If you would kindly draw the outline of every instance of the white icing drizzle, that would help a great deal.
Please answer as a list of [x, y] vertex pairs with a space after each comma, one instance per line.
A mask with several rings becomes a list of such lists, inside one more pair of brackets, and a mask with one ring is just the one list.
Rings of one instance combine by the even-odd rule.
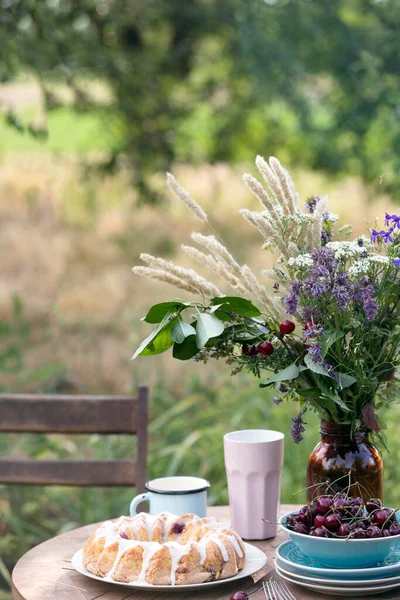
[[185, 554], [188, 554], [191, 548], [191, 543], [183, 545], [176, 542], [171, 541], [166, 544], [170, 552], [171, 560], [171, 585], [175, 585], [176, 581], [176, 571], [179, 566], [179, 562]]
[[[171, 559], [171, 585], [176, 585], [176, 572], [179, 567], [179, 563], [183, 557], [189, 553], [192, 547], [196, 548], [200, 555], [200, 564], [203, 565], [207, 556], [207, 543], [213, 541], [219, 549], [222, 557], [226, 563], [229, 559], [229, 554], [223, 538], [229, 541], [238, 557], [243, 558], [244, 554], [235, 532], [224, 524], [219, 522], [213, 517], [201, 519], [189, 514], [184, 518], [172, 514], [167, 511], [158, 515], [152, 516], [145, 513], [140, 513], [134, 517], [120, 517], [116, 522], [108, 521], [104, 522], [96, 531], [95, 541], [101, 538], [105, 538], [104, 549], [118, 541], [118, 550], [113, 565], [105, 577], [112, 581], [119, 562], [127, 550], [139, 545], [143, 550], [141, 571], [137, 581], [146, 582], [146, 575], [151, 560], [155, 553], [166, 546], [169, 551]], [[187, 543], [183, 544], [178, 541], [166, 541], [172, 525], [177, 522], [185, 525], [190, 523], [194, 526], [186, 536]], [[153, 536], [155, 525], [161, 528], [161, 543], [153, 541]], [[126, 532], [128, 528], [136, 539], [122, 539], [120, 533]], [[140, 531], [144, 528], [147, 534], [147, 542], [140, 541]], [[198, 532], [200, 526], [202, 535], [199, 541], [191, 541]], [[179, 534], [175, 537], [179, 540]]]
[[226, 562], [228, 561], [229, 557], [228, 551], [227, 550], [224, 544], [221, 539], [217, 536], [216, 536], [212, 538], [212, 540], [218, 547], [222, 555], [223, 560]]
[[207, 544], [206, 540], [200, 540], [197, 547], [200, 553], [200, 564], [203, 565], [206, 559]]
[[151, 558], [153, 557], [156, 552], [162, 549], [162, 545], [156, 542], [149, 542], [144, 544], [139, 542], [143, 548], [142, 563], [142, 568], [140, 573], [138, 577], [138, 582], [142, 582], [146, 581], [146, 573], [150, 565]]
[[223, 533], [222, 532], [221, 536], [225, 537], [230, 541], [233, 546], [236, 553], [239, 557], [239, 558], [243, 558], [243, 552], [234, 533], [232, 532], [231, 534]]
[[130, 540], [121, 539], [119, 543], [119, 546], [117, 554], [115, 559], [113, 565], [109, 571], [106, 576], [107, 578], [112, 579], [119, 562], [125, 552], [131, 547], [132, 547], [132, 541]]

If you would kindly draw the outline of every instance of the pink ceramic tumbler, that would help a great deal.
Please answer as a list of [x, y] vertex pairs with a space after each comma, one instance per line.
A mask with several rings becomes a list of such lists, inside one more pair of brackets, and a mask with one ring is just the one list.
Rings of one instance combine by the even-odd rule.
[[[243, 538], [251, 540], [259, 540], [274, 537], [277, 532], [277, 526], [280, 497], [281, 472], [283, 464], [284, 448], [284, 434], [276, 431], [268, 430], [244, 430], [229, 433], [224, 436], [224, 446], [225, 464], [227, 473], [229, 497], [231, 512], [232, 526]], [[262, 520], [267, 519], [270, 523]]]

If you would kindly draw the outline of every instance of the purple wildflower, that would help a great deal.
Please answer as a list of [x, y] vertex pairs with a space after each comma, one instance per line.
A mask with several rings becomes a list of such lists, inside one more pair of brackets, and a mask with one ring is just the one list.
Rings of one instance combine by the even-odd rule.
[[312, 270], [313, 274], [314, 274], [319, 277], [328, 277], [329, 275], [329, 271], [325, 265], [316, 265]]
[[310, 345], [308, 348], [308, 353], [311, 357], [314, 364], [323, 364], [324, 360], [322, 354], [322, 349], [320, 344], [316, 343], [317, 344]]
[[275, 405], [278, 405], [283, 402], [283, 399], [279, 396], [275, 396], [272, 398], [272, 402], [273, 401]]
[[311, 321], [317, 321], [320, 317], [320, 312], [316, 306], [306, 306], [301, 308], [300, 307], [299, 312], [302, 317], [306, 322]]
[[390, 229], [382, 234], [382, 238], [385, 244], [386, 243], [393, 242], [392, 232], [394, 231], [394, 227], [391, 227]]
[[400, 267], [400, 259], [394, 259], [393, 261], [393, 265], [397, 268]]
[[371, 241], [374, 243], [378, 241], [380, 238], [385, 243], [393, 242], [393, 239], [392, 234], [394, 230], [394, 227], [392, 227], [387, 231], [384, 230], [378, 231], [374, 229], [371, 232]]
[[309, 339], [313, 338], [315, 339], [319, 337], [323, 334], [323, 328], [319, 325], [314, 323], [314, 324], [308, 327], [304, 332], [304, 337], [309, 340]]
[[314, 266], [317, 266], [319, 264], [325, 265], [329, 270], [333, 269], [335, 265], [334, 251], [330, 248], [325, 247], [318, 250], [314, 250], [312, 256], [314, 262]]
[[293, 280], [290, 287], [290, 292], [297, 295], [300, 293], [302, 286], [302, 282], [299, 280]]
[[353, 301], [361, 304], [366, 317], [369, 321], [373, 320], [376, 316], [378, 312], [378, 307], [374, 297], [374, 288], [369, 282], [368, 278], [365, 277], [361, 278], [359, 283], [354, 286], [353, 297]]
[[293, 280], [289, 288], [289, 295], [284, 298], [286, 306], [286, 311], [290, 316], [296, 312], [298, 304], [298, 297], [301, 291], [303, 283], [299, 280]]
[[321, 200], [322, 197], [320, 196], [312, 196], [306, 200], [305, 205], [306, 210], [311, 213], [314, 213], [317, 203]]
[[375, 408], [373, 402], [369, 402], [363, 406], [362, 411], [362, 422], [368, 429], [373, 430], [378, 433], [381, 429], [376, 416], [375, 412]]
[[289, 295], [284, 298], [284, 299], [286, 306], [286, 310], [287, 314], [292, 315], [296, 312], [298, 304], [298, 298], [297, 296], [293, 294], [289, 294]]
[[345, 310], [347, 307], [347, 305], [351, 298], [350, 294], [351, 286], [341, 286], [335, 285], [332, 291], [337, 301], [336, 304], [341, 310]]
[[371, 241], [374, 243], [381, 239], [382, 235], [386, 234], [385, 230], [378, 231], [374, 229], [372, 229], [371, 234]]
[[313, 280], [315, 281], [309, 282], [311, 283], [307, 286], [307, 290], [310, 296], [316, 298], [328, 291], [328, 287], [326, 283], [322, 282], [318, 279]]
[[393, 228], [400, 228], [400, 216], [396, 215], [390, 215], [387, 213], [385, 213], [385, 226], [390, 226], [392, 222]]
[[306, 423], [304, 422], [301, 414], [300, 414], [293, 418], [292, 419], [291, 433], [294, 443], [298, 444], [303, 440], [303, 436], [302, 434], [305, 430], [304, 426]]
[[288, 390], [289, 388], [283, 383], [282, 382], [279, 386], [279, 390], [281, 393], [285, 393], [289, 391]]

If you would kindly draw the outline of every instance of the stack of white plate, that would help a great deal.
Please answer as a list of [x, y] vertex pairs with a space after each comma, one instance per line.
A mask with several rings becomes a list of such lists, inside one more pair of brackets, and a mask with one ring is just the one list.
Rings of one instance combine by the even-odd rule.
[[328, 568], [305, 554], [290, 540], [283, 543], [278, 547], [275, 562], [275, 568], [278, 575], [287, 581], [320, 593], [343, 596], [371, 595], [395, 589], [400, 586], [400, 549], [390, 555], [385, 560], [370, 567], [354, 569], [348, 569]]

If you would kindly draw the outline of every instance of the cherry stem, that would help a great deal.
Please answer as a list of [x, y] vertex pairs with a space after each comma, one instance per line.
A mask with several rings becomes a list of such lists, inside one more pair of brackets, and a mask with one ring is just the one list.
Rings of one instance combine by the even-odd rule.
[[319, 487], [323, 485], [326, 485], [330, 482], [327, 480], [326, 481], [319, 483], [314, 484], [306, 487], [292, 494], [292, 496], [294, 496], [302, 492], [310, 489], [315, 487]]

